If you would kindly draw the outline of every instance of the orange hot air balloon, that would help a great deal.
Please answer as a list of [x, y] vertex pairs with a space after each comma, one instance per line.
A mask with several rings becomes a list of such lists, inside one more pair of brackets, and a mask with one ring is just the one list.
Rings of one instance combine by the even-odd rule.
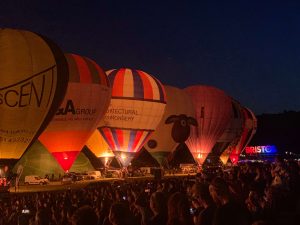
[[223, 91], [214, 87], [201, 85], [197, 85], [195, 86], [191, 86], [184, 89], [190, 96], [194, 105], [196, 112], [196, 119], [198, 123], [198, 127], [191, 127], [191, 134], [189, 138], [186, 143], [195, 159], [200, 165], [202, 165], [218, 139], [222, 134], [226, 128], [230, 120], [231, 114], [231, 100], [229, 96]]
[[118, 70], [112, 70], [107, 72], [108, 78], [112, 86], [112, 96], [110, 104], [102, 122], [98, 128], [104, 138], [116, 156], [123, 165], [124, 166], [128, 166], [134, 156], [135, 153], [138, 152], [147, 140], [150, 134], [155, 130], [161, 119], [165, 108], [166, 100], [164, 88], [158, 80], [152, 76], [142, 71], [122, 68]]
[[245, 148], [251, 140], [256, 132], [257, 128], [257, 120], [254, 114], [250, 109], [246, 108], [244, 108], [243, 111], [244, 117], [245, 119], [243, 127], [243, 131], [241, 136], [238, 141], [236, 146], [233, 149], [229, 157], [231, 161], [233, 164], [237, 164], [238, 162], [239, 157], [241, 153]]
[[220, 157], [225, 150], [229, 147], [234, 140], [241, 136], [243, 125], [244, 118], [243, 113], [243, 107], [240, 103], [233, 99], [231, 101], [232, 108], [231, 106], [231, 114], [230, 121], [222, 135], [218, 139], [211, 152], [207, 158], [207, 161], [210, 160], [210, 163], [215, 165], [220, 163], [219, 162]]
[[96, 157], [98, 157], [105, 166], [109, 166], [110, 163], [114, 157], [114, 154], [111, 149], [106, 142], [100, 133], [98, 129], [96, 129], [90, 137], [86, 143], [86, 145], [91, 152], [93, 152]]
[[193, 104], [189, 95], [183, 90], [175, 87], [169, 86], [164, 86], [166, 94], [168, 100], [166, 105], [165, 112], [159, 124], [156, 129], [153, 133], [144, 147], [161, 165], [165, 163], [168, 156], [180, 143], [184, 143], [190, 134], [190, 126], [195, 126], [197, 123], [195, 119], [195, 110]]
[[66, 54], [66, 56], [69, 68], [69, 81], [67, 91], [64, 99], [59, 109], [47, 128], [41, 135], [39, 139], [45, 147], [49, 150], [59, 163], [64, 170], [68, 171], [79, 153], [88, 139], [96, 128], [100, 120], [106, 111], [108, 107], [111, 94], [106, 74], [95, 62], [88, 58], [72, 54]]
[[27, 148], [32, 144], [46, 127], [55, 113], [64, 96], [66, 90], [68, 79], [68, 69], [66, 60], [60, 49], [51, 41], [45, 37], [25, 30], [5, 29], [0, 29], [0, 159], [7, 159], [12, 158], [19, 159]]

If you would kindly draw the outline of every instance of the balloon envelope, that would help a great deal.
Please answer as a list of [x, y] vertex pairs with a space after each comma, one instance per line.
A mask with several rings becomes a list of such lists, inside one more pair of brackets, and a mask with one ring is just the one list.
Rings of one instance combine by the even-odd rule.
[[112, 87], [112, 96], [109, 108], [108, 109], [101, 124], [99, 124], [99, 130], [106, 141], [116, 156], [122, 163], [125, 167], [128, 165], [134, 156], [144, 144], [149, 136], [155, 129], [160, 121], [165, 109], [166, 99], [164, 89], [160, 82], [152, 76], [142, 71], [123, 68], [121, 69], [108, 71], [107, 74]]
[[238, 140], [237, 144], [236, 145], [233, 149], [230, 155], [230, 159], [233, 164], [237, 164], [238, 162], [239, 157], [241, 153], [245, 148], [251, 140], [256, 132], [257, 128], [257, 120], [254, 114], [250, 109], [246, 108], [244, 108], [243, 111], [244, 117], [245, 119], [243, 127], [243, 131], [241, 136]]
[[191, 98], [195, 108], [196, 114], [196, 119], [198, 123], [198, 127], [191, 127], [191, 134], [189, 138], [186, 143], [194, 157], [197, 162], [202, 165], [218, 139], [222, 134], [226, 128], [230, 120], [231, 112], [231, 100], [226, 93], [221, 90], [214, 87], [201, 85], [191, 86], [184, 89]]
[[108, 107], [111, 94], [108, 81], [105, 72], [93, 61], [91, 59], [73, 54], [67, 54], [66, 57], [68, 62], [70, 79], [65, 97], [59, 109], [47, 128], [41, 135], [39, 139], [52, 154], [56, 159], [65, 171], [69, 170], [77, 156], [85, 144], [88, 139], [92, 134], [100, 120], [103, 116]]
[[68, 71], [66, 59], [60, 49], [52, 42], [47, 38], [28, 31], [9, 29], [0, 29], [0, 125], [0, 158], [20, 158], [24, 152], [46, 127], [53, 116], [62, 100], [66, 90], [68, 78]]
[[207, 159], [207, 162], [209, 158], [210, 159], [210, 163], [214, 164], [218, 164], [219, 162], [220, 157], [225, 150], [230, 147], [231, 143], [236, 139], [240, 137], [242, 132], [244, 119], [243, 111], [243, 107], [240, 103], [233, 99], [232, 98], [231, 106], [232, 104], [231, 111], [231, 115], [230, 120], [226, 128], [223, 133], [217, 141]]
[[[175, 123], [166, 124], [166, 120], [171, 116], [175, 116], [184, 115], [187, 117], [195, 117], [195, 110], [193, 104], [189, 95], [182, 90], [178, 88], [170, 86], [164, 86], [166, 94], [168, 100], [166, 106], [165, 111], [161, 120], [155, 131], [151, 135], [148, 142], [143, 146], [161, 165], [165, 161], [167, 156], [177, 147], [179, 143], [174, 140], [172, 136], [172, 129]], [[184, 135], [184, 130], [188, 124], [184, 124], [186, 125], [181, 127], [175, 131], [180, 136]]]

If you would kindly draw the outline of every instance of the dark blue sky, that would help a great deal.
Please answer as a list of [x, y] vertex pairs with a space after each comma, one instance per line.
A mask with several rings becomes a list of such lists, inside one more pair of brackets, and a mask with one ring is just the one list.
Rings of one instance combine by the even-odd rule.
[[5, 0], [0, 2], [0, 27], [9, 27], [26, 29], [46, 35], [53, 40], [66, 52], [80, 54], [93, 59], [106, 70], [114, 68], [126, 67], [144, 70], [160, 79], [162, 83], [182, 88], [196, 84], [203, 84], [216, 86], [251, 109], [257, 114], [282, 112], [284, 110], [300, 110], [300, 1], [218, 1], [214, 0], [184, 1], [133, 1], [91, 0], [87, 1], [65, 0], [27, 0]]

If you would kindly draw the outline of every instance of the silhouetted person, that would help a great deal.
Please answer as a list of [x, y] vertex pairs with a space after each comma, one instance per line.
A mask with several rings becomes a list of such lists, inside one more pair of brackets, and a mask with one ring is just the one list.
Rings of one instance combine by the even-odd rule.
[[77, 209], [74, 213], [71, 220], [72, 221], [72, 225], [96, 225], [98, 221], [98, 218], [95, 212], [92, 207], [86, 205]]
[[213, 220], [216, 209], [216, 206], [209, 192], [209, 188], [207, 184], [199, 183], [193, 185], [193, 190], [192, 188], [193, 194], [193, 198], [196, 202], [196, 204], [198, 204], [199, 209], [201, 209], [198, 215], [194, 216], [196, 217], [195, 224], [198, 225], [212, 225]]
[[171, 195], [169, 200], [168, 203], [168, 220], [167, 224], [170, 225], [193, 225], [192, 217], [191, 217], [189, 209], [190, 207], [188, 199], [186, 195], [178, 192], [175, 192], [175, 193]]
[[217, 177], [211, 182], [209, 188], [210, 194], [217, 205], [217, 209], [214, 216], [213, 225], [250, 225], [251, 223], [250, 219], [250, 215], [244, 205], [241, 205], [234, 201], [230, 193], [229, 188], [225, 180], [221, 178]]
[[122, 203], [116, 203], [111, 206], [111, 207], [109, 215], [109, 221], [114, 225], [135, 225], [135, 222], [132, 214], [129, 209], [129, 208], [126, 204]]
[[167, 205], [165, 197], [163, 193], [161, 192], [155, 192], [151, 195], [150, 200], [150, 208], [153, 213], [153, 216], [150, 220], [148, 224], [151, 225], [165, 225], [167, 222]]

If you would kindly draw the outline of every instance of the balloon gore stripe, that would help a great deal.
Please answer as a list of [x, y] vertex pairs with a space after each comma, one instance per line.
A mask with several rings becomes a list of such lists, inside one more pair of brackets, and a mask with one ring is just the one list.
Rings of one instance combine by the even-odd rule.
[[[112, 85], [112, 98], [123, 98], [142, 99], [145, 101], [149, 100], [150, 101], [156, 101], [166, 103], [166, 96], [161, 83], [155, 78], [144, 72], [139, 70], [128, 69], [120, 68], [122, 69], [108, 71], [107, 74], [109, 80]], [[130, 83], [133, 79], [133, 85], [125, 85], [126, 83]]]

